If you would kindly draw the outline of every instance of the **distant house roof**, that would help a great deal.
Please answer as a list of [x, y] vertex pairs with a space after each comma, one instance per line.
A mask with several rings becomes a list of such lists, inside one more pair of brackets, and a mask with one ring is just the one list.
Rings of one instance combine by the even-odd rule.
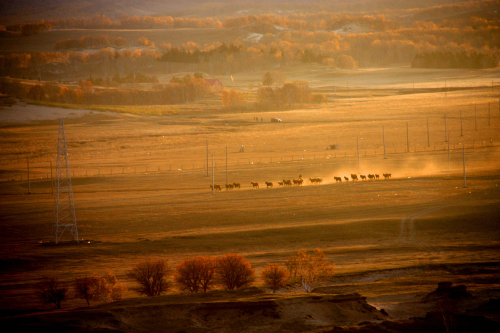
[[221, 87], [223, 86], [221, 82], [217, 79], [204, 79], [205, 83], [210, 86]]

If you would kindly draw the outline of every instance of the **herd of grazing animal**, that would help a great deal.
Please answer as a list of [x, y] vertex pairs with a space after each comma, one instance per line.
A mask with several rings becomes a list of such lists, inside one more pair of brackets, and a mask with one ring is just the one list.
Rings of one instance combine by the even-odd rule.
[[[300, 175], [298, 179], [289, 180], [283, 179], [283, 181], [278, 181], [278, 185], [281, 187], [303, 186], [304, 180]], [[351, 174], [350, 177], [353, 182], [357, 182], [358, 180], [365, 181], [370, 180], [372, 181], [380, 178], [378, 174], [359, 175], [359, 180], [357, 174]], [[241, 189], [240, 183], [234, 183], [230, 184], [225, 184], [226, 191], [236, 189]], [[312, 184], [322, 184], [323, 180], [322, 178], [317, 177], [315, 178], [309, 178], [309, 182]], [[222, 186], [215, 184], [214, 186], [210, 185], [210, 188], [216, 191], [222, 191]], [[252, 189], [259, 189], [260, 187], [258, 182], [251, 181]], [[382, 173], [384, 179], [390, 179], [392, 175], [389, 173]], [[268, 189], [273, 187], [273, 182], [267, 182], [266, 180], [265, 184]], [[334, 177], [335, 182], [342, 182], [342, 177]], [[347, 182], [349, 181], [349, 177], [343, 176], [344, 180]]]
[[323, 179], [321, 178], [309, 178], [310, 182], [313, 184], [321, 184], [323, 181]]
[[[351, 174], [351, 177], [352, 181], [357, 181], [360, 179], [363, 181], [370, 180], [376, 180], [380, 179], [380, 178], [379, 174], [374, 174], [362, 175], [361, 174], [359, 179], [358, 178], [356, 174]], [[391, 178], [391, 174], [389, 173], [383, 173], [384, 179], [389, 179]], [[341, 181], [340, 177], [334, 177], [337, 181]], [[349, 178], [344, 176], [345, 181], [349, 181]]]

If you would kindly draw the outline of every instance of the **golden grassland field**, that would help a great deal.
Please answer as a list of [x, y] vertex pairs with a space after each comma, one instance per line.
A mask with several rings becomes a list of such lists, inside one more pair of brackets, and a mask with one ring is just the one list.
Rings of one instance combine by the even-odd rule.
[[[500, 135], [499, 0], [377, 1], [271, 1], [256, 3], [196, 1], [172, 2], [143, 1], [141, 10], [136, 3], [95, 0], [88, 4], [66, 0], [55, 10], [28, 0], [0, 10], [0, 326], [78, 332], [173, 332], [177, 333], [358, 332], [500, 332]], [[63, 119], [78, 228], [78, 244], [67, 231], [58, 245], [53, 240], [58, 138]], [[265, 276], [276, 263], [285, 268], [305, 250], [326, 256], [311, 267], [326, 274], [317, 279], [289, 279], [274, 293]], [[139, 294], [133, 272], [141, 262], [166, 259], [176, 275], [168, 275], [169, 289], [154, 298]], [[218, 263], [216, 284], [208, 292], [190, 293], [179, 285], [180, 268], [196, 256], [199, 263]], [[221, 283], [221, 258], [232, 253], [247, 259], [255, 274], [251, 286], [235, 290]], [[70, 291], [61, 306], [42, 302], [39, 285], [54, 276]], [[87, 281], [106, 290], [116, 277], [118, 284], [88, 302], [78, 297], [77, 284]]]
[[[489, 86], [499, 70], [447, 71], [448, 89], [443, 90], [442, 71], [399, 68], [340, 72], [343, 81], [350, 82], [352, 90], [342, 90], [314, 66], [305, 66], [293, 72], [332, 98], [330, 103], [283, 111], [250, 110], [233, 112], [222, 107], [217, 97], [183, 107], [169, 107], [161, 116], [151, 115], [150, 108], [138, 108], [139, 112], [113, 109], [65, 119], [65, 125], [79, 233], [82, 240], [78, 246], [41, 246], [40, 242], [49, 242], [53, 220], [50, 162], [55, 163], [59, 123], [57, 119], [33, 120], [2, 120], [0, 131], [1, 170], [0, 177], [0, 248], [2, 269], [0, 275], [0, 302], [2, 310], [29, 311], [45, 307], [33, 296], [33, 286], [45, 275], [56, 275], [67, 282], [86, 274], [111, 272], [130, 288], [134, 284], [125, 274], [139, 261], [148, 258], [166, 258], [173, 265], [198, 255], [219, 256], [233, 252], [246, 256], [258, 274], [269, 263], [282, 263], [296, 250], [321, 248], [335, 267], [335, 275], [330, 283], [337, 293], [356, 292], [368, 297], [370, 303], [409, 318], [412, 309], [397, 310], [395, 304], [416, 294], [432, 291], [437, 283], [444, 280], [466, 284], [473, 293], [485, 298], [499, 296], [499, 277], [495, 273], [467, 274], [465, 268], [486, 264], [497, 268], [500, 237], [498, 214], [500, 205], [500, 120], [498, 87]], [[241, 189], [211, 193], [212, 153], [215, 161], [215, 184], [241, 183]], [[349, 176], [353, 174], [380, 174], [380, 180], [336, 183], [333, 176]], [[53, 108], [19, 103], [11, 107], [20, 117], [32, 108], [43, 108], [49, 113]], [[279, 187], [278, 181], [296, 178], [300, 175], [306, 180], [303, 186]], [[462, 158], [464, 143], [468, 186], [463, 187]], [[238, 88], [242, 91], [259, 75], [248, 74]], [[71, 299], [63, 307], [84, 307], [84, 301]], [[28, 191], [26, 156], [30, 156], [30, 195]], [[312, 185], [308, 178], [323, 177], [323, 184]], [[250, 181], [260, 182], [260, 189], [252, 189]], [[381, 173], [391, 173], [393, 178], [384, 180]], [[264, 181], [273, 182], [273, 188], [265, 189]], [[282, 119], [282, 123], [271, 123], [272, 116]], [[130, 291], [124, 297], [132, 299], [138, 296]], [[386, 159], [384, 153], [382, 126], [385, 134]], [[9, 107], [2, 107], [0, 114], [7, 114]], [[450, 137], [450, 152], [448, 157], [447, 133]], [[325, 149], [338, 143], [338, 150]], [[210, 167], [207, 171], [207, 141]], [[258, 278], [254, 285], [263, 286]], [[358, 141], [360, 157], [356, 156]]]

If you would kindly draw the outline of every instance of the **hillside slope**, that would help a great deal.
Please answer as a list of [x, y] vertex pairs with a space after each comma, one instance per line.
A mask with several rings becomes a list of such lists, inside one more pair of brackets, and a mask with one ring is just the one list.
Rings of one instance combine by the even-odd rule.
[[321, 327], [356, 324], [365, 321], [380, 321], [388, 318], [388, 316], [367, 303], [365, 298], [358, 294], [340, 295], [316, 294], [267, 294], [255, 287], [232, 292], [217, 291], [193, 295], [173, 295], [148, 298], [137, 298], [86, 308], [80, 308], [64, 312], [62, 316], [60, 311], [4, 319], [0, 321], [10, 327], [29, 327], [33, 325], [73, 332], [99, 332], [104, 330], [118, 332], [256, 332], [305, 331]]
[[0, 3], [0, 24], [5, 25], [39, 21], [44, 20], [67, 19], [72, 17], [81, 18], [89, 18], [96, 15], [106, 15], [113, 19], [117, 19], [124, 15], [189, 17], [189, 16], [222, 18], [230, 16], [272, 14], [282, 15], [289, 13], [306, 13], [326, 11], [341, 12], [360, 12], [361, 16], [371, 11], [391, 10], [421, 8], [464, 2], [460, 0], [408, 1], [390, 0], [386, 1], [378, 0], [316, 0], [312, 1], [300, 0], [255, 0], [251, 1], [241, 0], [190, 0], [182, 1], [150, 0], [89, 0], [85, 1], [71, 0], [19, 0], [17, 1], [8, 1]]

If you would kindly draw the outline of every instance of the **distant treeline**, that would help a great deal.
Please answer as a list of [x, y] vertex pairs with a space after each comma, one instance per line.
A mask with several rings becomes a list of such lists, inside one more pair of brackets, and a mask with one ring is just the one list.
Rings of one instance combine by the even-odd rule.
[[434, 51], [436, 52], [423, 53], [417, 54], [412, 62], [412, 68], [436, 68], [440, 69], [463, 68], [477, 69], [488, 68], [493, 68], [498, 66], [498, 60], [495, 56], [473, 52], [469, 55], [463, 51], [458, 53]]
[[35, 35], [52, 28], [52, 26], [50, 23], [42, 21], [43, 22], [29, 23], [17, 24], [4, 27], [3, 26], [1, 30], [15, 32], [20, 32], [22, 36], [26, 36]]
[[196, 47], [191, 51], [175, 47], [165, 50], [159, 60], [164, 61], [184, 63], [197, 63], [208, 60], [210, 57], [216, 53], [219, 54], [229, 55], [241, 52], [243, 45], [238, 45], [232, 44], [227, 45], [223, 43], [223, 44], [213, 49], [207, 50], [201, 50]]
[[0, 79], [0, 91], [1, 93], [20, 98], [26, 98], [41, 101], [47, 101], [61, 103], [95, 105], [159, 105], [184, 104], [202, 98], [206, 93], [208, 88], [204, 80], [188, 76], [184, 78], [177, 83], [171, 83], [163, 85], [159, 84], [154, 85], [152, 89], [120, 89], [114, 88], [96, 89], [90, 81], [79, 81], [79, 88], [74, 88], [64, 85], [59, 85], [51, 83], [42, 85], [35, 84], [35, 85], [24, 84], [16, 80]]
[[0, 55], [0, 76], [23, 77], [28, 77], [34, 75], [40, 80], [42, 79], [42, 74], [48, 71], [63, 71], [68, 77], [78, 73], [97, 73], [103, 76], [113, 75], [115, 73], [122, 75], [139, 71], [139, 70], [151, 67], [156, 60], [158, 56], [155, 50], [143, 49], [127, 49], [119, 51], [110, 48], [106, 48], [95, 52], [70, 52], [66, 53], [56, 52], [14, 53]]
[[31, 24], [18, 24], [6, 26], [6, 31], [11, 31], [22, 32], [22, 28], [27, 29], [27, 25], [30, 29], [39, 28], [42, 26], [47, 26], [47, 29], [53, 28], [60, 29], [156, 29], [179, 28], [221, 28], [223, 24], [219, 20], [211, 18], [174, 18], [169, 16], [165, 17], [140, 16], [124, 16], [116, 21], [105, 15], [97, 15], [89, 19], [85, 18], [75, 18], [56, 20], [44, 21]]

